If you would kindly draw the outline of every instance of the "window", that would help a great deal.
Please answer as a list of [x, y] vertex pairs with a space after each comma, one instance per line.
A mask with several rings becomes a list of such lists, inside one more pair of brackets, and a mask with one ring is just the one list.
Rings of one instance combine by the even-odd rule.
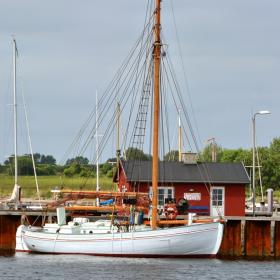
[[223, 204], [223, 189], [213, 189], [212, 192], [212, 205], [215, 206], [222, 206]]
[[[158, 187], [158, 205], [161, 209], [163, 207], [165, 203], [165, 199], [170, 198], [170, 199], [174, 198], [174, 187]], [[150, 198], [152, 198], [152, 187], [150, 187]]]

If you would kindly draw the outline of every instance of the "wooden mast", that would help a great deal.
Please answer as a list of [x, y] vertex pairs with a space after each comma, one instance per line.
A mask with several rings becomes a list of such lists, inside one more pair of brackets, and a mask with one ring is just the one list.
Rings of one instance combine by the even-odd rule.
[[156, 229], [157, 225], [157, 216], [158, 194], [158, 151], [159, 147], [158, 143], [159, 133], [159, 113], [160, 107], [159, 109], [160, 95], [160, 68], [161, 50], [161, 46], [160, 27], [161, 29], [160, 18], [161, 0], [155, 0], [155, 14], [154, 37], [154, 48], [153, 52], [154, 66], [154, 97], [153, 120], [153, 148], [152, 171], [152, 188], [153, 192], [152, 199], [152, 220], [151, 225], [152, 229]]

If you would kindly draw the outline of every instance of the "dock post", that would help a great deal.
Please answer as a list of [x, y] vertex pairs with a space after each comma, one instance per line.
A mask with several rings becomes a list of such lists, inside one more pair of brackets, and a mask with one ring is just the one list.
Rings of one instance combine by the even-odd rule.
[[21, 216], [4, 215], [0, 215], [0, 255], [10, 255], [14, 254], [15, 250], [16, 238], [16, 232], [17, 228], [21, 223]]
[[271, 253], [270, 255], [271, 249], [271, 221], [267, 220], [261, 220], [257, 218], [254, 220], [247, 220], [246, 223], [245, 231], [246, 243], [246, 250], [245, 254], [247, 258], [258, 258], [262, 259], [266, 258], [271, 257]]
[[222, 244], [221, 245], [218, 255], [218, 257], [223, 258], [233, 258], [240, 257], [241, 255], [241, 221], [237, 220], [228, 220], [225, 225]]
[[246, 220], [244, 219], [245, 220], [241, 220], [241, 232], [240, 230], [241, 238], [241, 256], [245, 256], [245, 252], [246, 252], [245, 248], [246, 248], [245, 232], [246, 224]]
[[278, 259], [280, 258], [280, 221], [276, 221], [275, 223], [274, 236], [274, 256], [277, 260]]
[[273, 256], [274, 258], [275, 254], [275, 220], [272, 220], [271, 223], [271, 228], [270, 226], [271, 233], [270, 231], [271, 237], [271, 256]]

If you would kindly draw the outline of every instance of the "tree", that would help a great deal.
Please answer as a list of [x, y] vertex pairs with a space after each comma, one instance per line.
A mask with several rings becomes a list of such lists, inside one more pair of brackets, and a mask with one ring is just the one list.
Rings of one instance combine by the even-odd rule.
[[35, 153], [33, 154], [34, 160], [36, 163], [40, 163], [41, 155], [40, 153]]
[[[28, 155], [23, 155], [25, 156], [21, 156], [17, 157], [18, 165], [18, 175], [34, 175], [32, 160]], [[7, 161], [5, 161], [5, 165], [10, 165], [9, 173], [12, 175], [15, 174], [14, 163], [14, 157], [12, 156], [11, 155]]]
[[212, 162], [212, 155], [213, 149], [215, 149], [216, 157], [216, 161], [219, 162], [221, 161], [221, 156], [222, 158], [223, 151], [222, 147], [218, 145], [215, 143], [208, 143], [210, 144], [206, 145], [202, 152], [199, 155], [199, 160], [201, 161], [208, 162]]
[[93, 166], [89, 165], [85, 166], [81, 166], [81, 172], [79, 174], [80, 177], [95, 177], [95, 174], [93, 170]]
[[131, 147], [129, 147], [125, 152], [125, 156], [127, 160], [151, 160], [152, 158], [152, 156], [144, 153], [143, 151], [137, 148]]
[[66, 161], [66, 165], [70, 165], [74, 162], [76, 162], [80, 164], [81, 165], [88, 165], [89, 163], [89, 162], [88, 158], [80, 156], [77, 156], [77, 157], [69, 159]]
[[100, 169], [102, 174], [105, 176], [107, 175], [107, 173], [113, 169], [113, 165], [111, 163], [107, 162], [103, 163], [105, 164], [100, 165]]
[[171, 150], [171, 151], [167, 153], [164, 157], [164, 160], [167, 161], [179, 161], [179, 154], [178, 150]]
[[271, 143], [266, 154], [267, 155], [263, 161], [262, 162], [262, 166], [263, 181], [264, 185], [268, 188], [279, 189], [280, 185], [280, 138], [274, 138]]
[[106, 163], [107, 162], [112, 163], [117, 163], [117, 159], [118, 158], [115, 157], [107, 159]]
[[0, 164], [0, 173], [6, 173], [7, 171], [7, 167], [4, 165]]
[[[56, 159], [51, 155], [46, 155], [38, 153], [34, 153], [33, 155], [35, 163], [40, 164], [54, 164], [52, 165], [56, 164]], [[30, 157], [31, 157], [31, 154], [25, 154]]]
[[252, 163], [252, 154], [251, 150], [247, 150], [240, 148], [238, 149], [226, 149], [222, 150], [221, 156], [220, 159], [221, 162], [242, 162], [246, 165], [251, 165]]
[[68, 168], [64, 169], [64, 175], [68, 177], [73, 177], [75, 175], [79, 174], [81, 171], [81, 167], [79, 163], [75, 162], [73, 162]]
[[45, 156], [46, 155], [41, 155], [40, 162], [42, 164], [56, 164], [56, 160], [53, 156], [49, 155]]
[[36, 167], [36, 171], [38, 176], [43, 175], [47, 176], [51, 175], [55, 175], [57, 171], [57, 169], [56, 165], [44, 164], [38, 164]]

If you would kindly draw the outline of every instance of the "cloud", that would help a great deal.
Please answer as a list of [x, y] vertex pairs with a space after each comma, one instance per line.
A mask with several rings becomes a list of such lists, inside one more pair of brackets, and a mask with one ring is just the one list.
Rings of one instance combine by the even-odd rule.
[[[128, 0], [112, 1], [83, 0], [62, 1], [13, 0], [15, 1], [0, 1], [0, 96], [1, 112], [0, 131], [7, 131], [6, 125], [8, 117], [6, 104], [11, 103], [12, 77], [12, 63], [11, 34], [15, 34], [18, 42], [20, 57], [20, 84], [27, 97], [34, 146], [38, 152], [52, 154], [59, 159], [71, 142], [88, 113], [95, 105], [95, 90], [104, 90], [139, 35], [143, 26], [146, 7], [146, 1], [134, 1]], [[277, 106], [280, 100], [278, 77], [280, 70], [279, 8], [280, 2], [275, 0], [212, 0], [187, 1], [183, 0], [173, 0], [175, 18], [194, 107], [202, 140], [216, 135], [219, 144], [226, 147], [250, 146], [249, 130], [251, 113], [255, 110], [268, 109], [272, 110], [272, 115], [264, 120], [259, 120], [261, 134], [259, 141], [261, 145], [268, 145], [272, 137], [278, 136], [275, 128], [280, 117]], [[170, 55], [174, 57], [174, 64], [178, 73], [179, 81], [184, 85], [184, 81], [171, 8], [171, 0], [163, 2], [163, 29]], [[0, 161], [9, 151], [3, 151], [0, 155]], [[0, 145], [5, 145], [2, 137]], [[186, 104], [189, 106], [185, 92]]]

